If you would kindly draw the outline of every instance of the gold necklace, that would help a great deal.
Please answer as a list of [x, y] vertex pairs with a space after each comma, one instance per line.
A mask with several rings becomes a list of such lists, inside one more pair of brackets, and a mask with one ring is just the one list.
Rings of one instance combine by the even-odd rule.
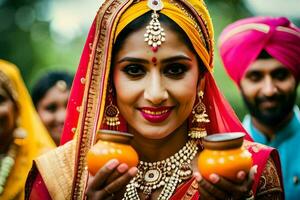
[[126, 191], [124, 195], [123, 200], [133, 200], [131, 199], [139, 200], [138, 190], [140, 190], [146, 195], [146, 199], [150, 197], [151, 193], [155, 190], [163, 187], [162, 191], [159, 196], [157, 200], [169, 199], [175, 190], [178, 184], [185, 180], [189, 179], [192, 175], [192, 170], [190, 164], [193, 159], [197, 153], [198, 149], [197, 142], [194, 140], [189, 140], [184, 147], [175, 154], [167, 159], [151, 163], [140, 161], [138, 168], [138, 173], [130, 182], [126, 187]]

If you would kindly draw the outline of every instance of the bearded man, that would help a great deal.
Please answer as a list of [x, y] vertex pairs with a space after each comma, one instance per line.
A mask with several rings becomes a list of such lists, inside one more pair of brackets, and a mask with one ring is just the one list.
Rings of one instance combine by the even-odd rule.
[[300, 77], [300, 29], [290, 22], [287, 18], [283, 17], [274, 18], [270, 17], [253, 17], [240, 20], [226, 27], [220, 36], [219, 43], [220, 54], [225, 68], [229, 75], [237, 85], [239, 89], [250, 114], [246, 115], [243, 121], [244, 126], [254, 139], [254, 141], [274, 147], [279, 150], [281, 161], [285, 192], [285, 198], [288, 200], [299, 199], [300, 195], [300, 150], [299, 146], [300, 142], [300, 114], [299, 109], [295, 104], [298, 84]]

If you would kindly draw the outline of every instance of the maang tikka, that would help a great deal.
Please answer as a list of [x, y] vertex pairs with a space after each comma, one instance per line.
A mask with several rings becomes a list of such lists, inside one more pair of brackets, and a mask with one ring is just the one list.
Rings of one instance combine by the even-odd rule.
[[120, 124], [119, 115], [119, 111], [117, 107], [113, 103], [113, 91], [112, 87], [109, 86], [108, 89], [108, 99], [109, 103], [105, 109], [105, 113], [104, 111], [105, 117], [104, 115], [105, 123], [113, 130], [117, 130], [117, 126], [121, 125]]
[[144, 34], [145, 42], [146, 42], [152, 47], [155, 52], [159, 46], [165, 41], [165, 33], [163, 28], [162, 28], [160, 23], [158, 19], [159, 18], [159, 14], [156, 12], [162, 9], [163, 9], [164, 6], [162, 1], [160, 0], [148, 0], [147, 6], [152, 10], [153, 10], [153, 13], [151, 15], [151, 20], [146, 28], [146, 33]]
[[196, 105], [194, 107], [192, 111], [192, 126], [189, 131], [188, 135], [193, 139], [200, 139], [206, 136], [207, 134], [206, 128], [205, 127], [205, 123], [209, 123], [210, 121], [206, 112], [206, 107], [204, 103], [202, 102], [204, 95], [204, 91], [203, 93], [205, 82], [204, 78], [201, 82], [201, 85], [202, 87], [198, 93], [198, 101]]

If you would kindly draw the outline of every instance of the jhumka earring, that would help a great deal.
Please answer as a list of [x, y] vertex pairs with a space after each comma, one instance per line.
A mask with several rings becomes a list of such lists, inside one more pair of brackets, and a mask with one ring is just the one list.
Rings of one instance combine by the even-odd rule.
[[145, 42], [146, 42], [152, 47], [155, 52], [160, 45], [165, 41], [165, 33], [163, 28], [162, 28], [160, 23], [158, 19], [159, 18], [159, 14], [156, 12], [163, 8], [163, 2], [159, 0], [148, 0], [148, 2], [147, 4], [150, 9], [154, 11], [153, 12], [151, 15], [151, 20], [149, 24], [146, 28], [146, 33], [144, 34]]
[[206, 112], [206, 108], [203, 102], [202, 101], [204, 94], [202, 90], [201, 89], [198, 93], [198, 102], [195, 106], [192, 111], [193, 116], [192, 121], [192, 126], [190, 130], [189, 131], [188, 136], [192, 138], [193, 139], [200, 139], [206, 136], [207, 134], [205, 126], [204, 122], [205, 123], [209, 123], [210, 121]]
[[116, 130], [118, 128], [116, 127], [120, 125], [119, 115], [119, 111], [117, 107], [113, 103], [113, 91], [112, 87], [109, 86], [108, 91], [109, 92], [108, 97], [109, 104], [106, 108], [105, 111], [105, 117], [104, 115], [105, 122], [112, 130]]

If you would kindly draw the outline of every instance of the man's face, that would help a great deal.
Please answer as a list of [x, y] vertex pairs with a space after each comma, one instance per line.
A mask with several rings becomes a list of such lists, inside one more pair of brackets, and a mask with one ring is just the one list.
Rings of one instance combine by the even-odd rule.
[[242, 78], [240, 84], [241, 92], [246, 105], [248, 108], [251, 115], [259, 121], [264, 124], [269, 125], [275, 125], [283, 121], [292, 110], [295, 103], [297, 88], [297, 82], [295, 78], [289, 70], [285, 67], [277, 60], [273, 58], [267, 58], [265, 59], [258, 59], [251, 64]]

